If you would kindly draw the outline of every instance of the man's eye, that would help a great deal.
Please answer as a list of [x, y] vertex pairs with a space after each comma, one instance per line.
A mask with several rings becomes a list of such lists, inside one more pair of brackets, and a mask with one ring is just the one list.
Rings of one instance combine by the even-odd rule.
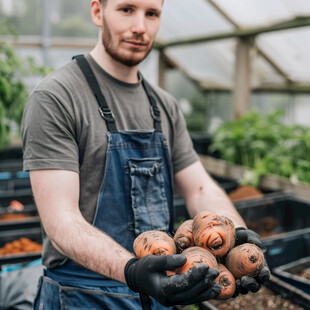
[[156, 17], [159, 15], [157, 13], [153, 12], [148, 12], [147, 15], [151, 17]]
[[133, 9], [127, 8], [122, 8], [121, 10], [125, 13], [130, 13], [132, 10]]

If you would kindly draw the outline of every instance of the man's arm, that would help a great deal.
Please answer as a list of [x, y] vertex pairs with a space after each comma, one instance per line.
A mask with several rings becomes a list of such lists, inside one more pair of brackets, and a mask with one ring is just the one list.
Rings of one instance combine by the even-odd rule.
[[124, 268], [127, 262], [134, 256], [103, 232], [91, 225], [85, 220], [80, 212], [78, 204], [79, 198], [79, 176], [76, 172], [60, 170], [40, 170], [30, 172], [31, 183], [35, 200], [43, 226], [54, 247], [67, 257], [75, 261], [90, 270], [121, 282], [125, 283], [124, 272]]
[[193, 217], [201, 211], [206, 210], [213, 212], [219, 215], [223, 215], [231, 219], [234, 223], [236, 227], [246, 227], [245, 223], [235, 208], [227, 195], [219, 185], [208, 175], [200, 161], [198, 161], [193, 164], [180, 171], [175, 174], [175, 183], [178, 191], [184, 199], [190, 216]]

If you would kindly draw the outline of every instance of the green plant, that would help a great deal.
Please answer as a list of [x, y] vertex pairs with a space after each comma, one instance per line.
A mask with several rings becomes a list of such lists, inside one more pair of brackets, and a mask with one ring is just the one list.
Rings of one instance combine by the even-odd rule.
[[310, 143], [309, 138], [310, 132], [309, 128], [296, 125], [285, 125], [281, 119], [284, 114], [284, 111], [275, 111], [265, 116], [261, 115], [256, 111], [252, 111], [242, 116], [238, 121], [224, 123], [215, 133], [212, 144], [209, 151], [216, 151], [220, 152], [222, 158], [231, 163], [243, 165], [252, 168], [251, 172], [245, 176], [241, 183], [257, 186], [262, 175], [269, 174], [274, 174], [300, 181], [310, 182]]
[[[18, 126], [20, 125], [24, 108], [28, 95], [28, 90], [24, 82], [23, 77], [30, 75], [44, 75], [50, 71], [50, 69], [39, 66], [37, 66], [33, 58], [29, 57], [25, 59], [20, 58], [17, 54], [14, 47], [11, 43], [0, 41], [0, 148], [9, 142], [10, 126], [10, 122], [12, 121], [16, 122]], [[16, 39], [18, 35], [14, 27], [5, 19], [1, 19], [0, 24], [1, 34], [9, 34]]]
[[201, 132], [205, 131], [206, 117], [206, 111], [205, 96], [200, 93], [196, 93], [191, 99], [190, 101], [192, 106], [192, 112], [189, 114], [185, 114], [185, 118], [189, 132]]

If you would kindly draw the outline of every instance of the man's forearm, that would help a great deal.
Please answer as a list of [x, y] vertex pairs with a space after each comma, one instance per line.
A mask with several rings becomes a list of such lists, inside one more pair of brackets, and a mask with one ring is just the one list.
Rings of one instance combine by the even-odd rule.
[[124, 268], [128, 260], [135, 256], [129, 252], [107, 235], [98, 229], [86, 222], [83, 218], [78, 215], [70, 213], [65, 215], [63, 213], [61, 217], [57, 219], [57, 228], [49, 228], [47, 232], [52, 243], [55, 247], [66, 256], [80, 264], [86, 268], [100, 274], [116, 280], [125, 283], [124, 274]]
[[213, 212], [219, 215], [223, 215], [231, 219], [234, 223], [236, 227], [247, 227], [244, 221], [237, 211], [227, 195], [217, 184], [210, 185], [206, 188], [202, 185], [196, 195], [186, 202], [187, 208], [189, 213], [192, 218], [201, 211], [206, 210]]

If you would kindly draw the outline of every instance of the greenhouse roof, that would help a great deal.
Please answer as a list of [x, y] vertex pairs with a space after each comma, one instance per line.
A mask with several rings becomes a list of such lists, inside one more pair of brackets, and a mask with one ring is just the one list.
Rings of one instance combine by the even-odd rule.
[[164, 53], [172, 63], [183, 70], [193, 80], [199, 81], [200, 85], [209, 88], [233, 88], [235, 65], [235, 51], [238, 37], [244, 34], [243, 38], [248, 38], [252, 44], [250, 55], [251, 63], [251, 88], [298, 85], [310, 90], [310, 0], [304, 0], [169, 0], [165, 0], [161, 27], [157, 37], [158, 47], [164, 47]]

